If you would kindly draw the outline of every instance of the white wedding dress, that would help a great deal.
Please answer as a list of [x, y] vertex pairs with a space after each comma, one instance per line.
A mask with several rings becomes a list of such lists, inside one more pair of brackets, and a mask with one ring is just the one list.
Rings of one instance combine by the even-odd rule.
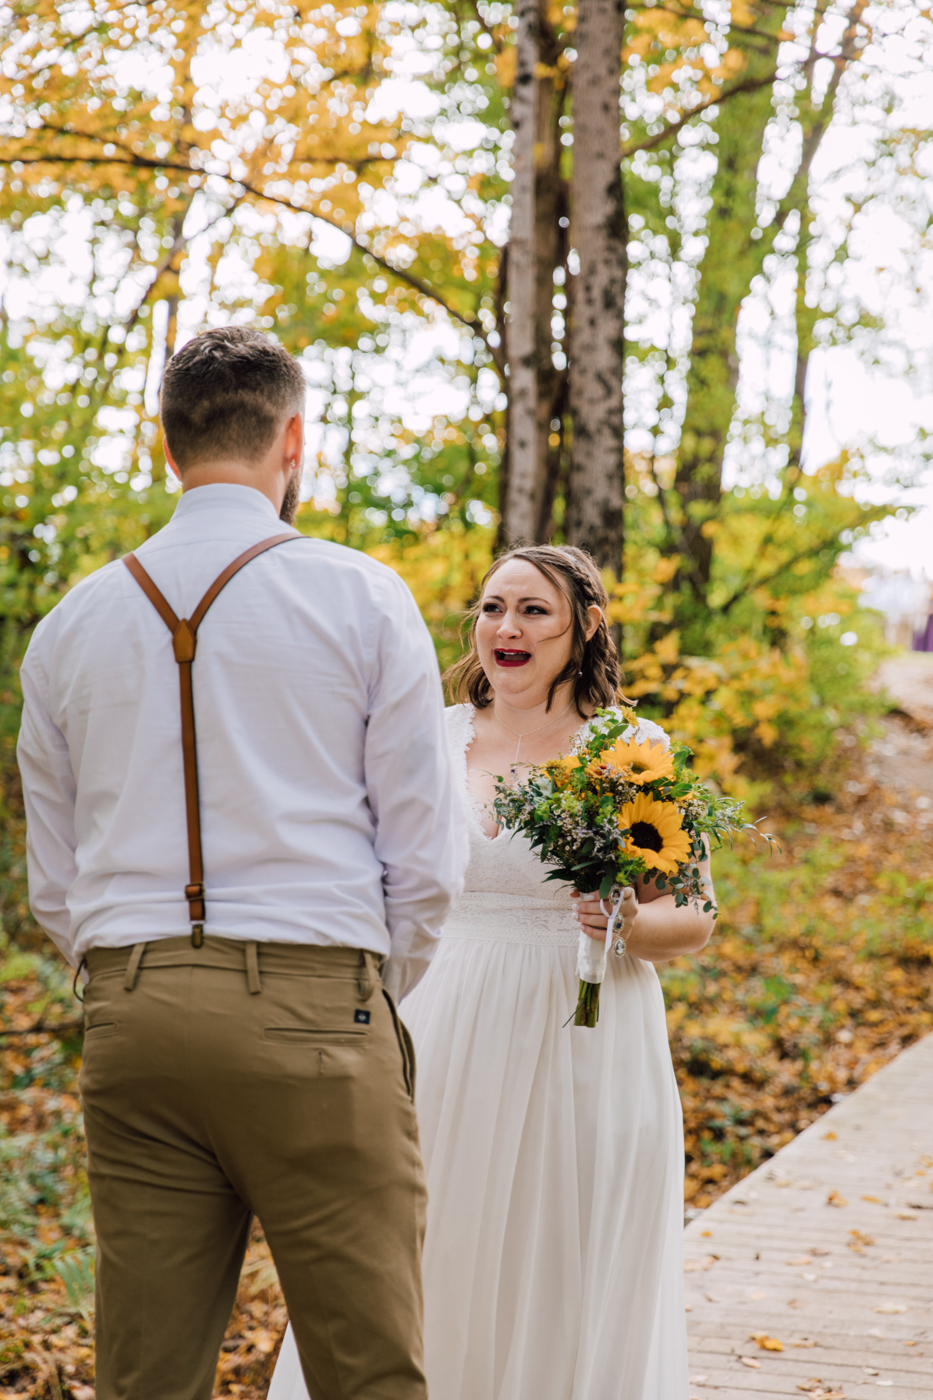
[[[542, 882], [546, 871], [525, 839], [505, 831], [490, 840], [467, 787], [466, 752], [473, 738], [473, 707], [461, 704], [447, 711], [450, 739], [469, 816], [471, 856], [463, 898], [450, 918], [429, 971], [401, 1008], [418, 1056], [417, 1106], [429, 1196], [424, 1268], [426, 1368], [430, 1400], [686, 1400], [689, 1395], [682, 1267], [683, 1151], [681, 1109], [669, 1050], [662, 993], [653, 964], [610, 955], [596, 1029], [564, 1027], [576, 1004], [578, 928], [565, 886]], [[289, 1327], [267, 1400], [308, 1400]], [[659, 726], [643, 721], [637, 735], [669, 744]]]

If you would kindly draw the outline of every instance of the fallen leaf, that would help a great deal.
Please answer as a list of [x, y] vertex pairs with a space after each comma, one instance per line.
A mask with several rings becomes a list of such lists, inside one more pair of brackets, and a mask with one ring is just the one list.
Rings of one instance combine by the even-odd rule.
[[823, 1140], [830, 1140], [834, 1141], [837, 1140], [837, 1135], [834, 1131], [830, 1130], [823, 1135]]
[[807, 1349], [815, 1348], [817, 1345], [816, 1341], [811, 1339], [805, 1339], [803, 1340], [795, 1341], [788, 1343], [792, 1348]]
[[897, 1212], [896, 1213], [896, 1218], [903, 1220], [914, 1221], [918, 1218], [914, 1212], [902, 1210]]
[[753, 1358], [743, 1356], [739, 1358], [741, 1363], [747, 1367], [756, 1369], [760, 1369], [761, 1365], [761, 1362]]
[[708, 1255], [700, 1260], [686, 1260], [684, 1264], [684, 1273], [709, 1270], [717, 1259], [716, 1255]]
[[880, 1380], [876, 1382], [876, 1386], [883, 1387], [890, 1387], [894, 1385], [893, 1381], [889, 1380]]
[[701, 1375], [703, 1376], [691, 1377], [689, 1383], [692, 1385], [702, 1385], [707, 1384], [709, 1379], [707, 1375]]
[[784, 1349], [783, 1344], [780, 1340], [773, 1338], [762, 1332], [750, 1334], [750, 1339], [756, 1342], [760, 1349], [775, 1352], [780, 1352]]
[[909, 1347], [913, 1347], [917, 1345], [917, 1340], [906, 1340], [903, 1344]]
[[906, 1305], [889, 1302], [885, 1302], [873, 1309], [877, 1314], [885, 1314], [889, 1315], [906, 1313], [908, 1309]]
[[93, 1387], [72, 1383], [69, 1387], [74, 1400], [95, 1400], [95, 1391]]
[[799, 1267], [810, 1265], [812, 1262], [812, 1256], [808, 1255], [805, 1255], [797, 1259], [785, 1261], [788, 1266]]
[[826, 1204], [840, 1208], [846, 1207], [848, 1204], [847, 1199], [843, 1197], [839, 1191], [834, 1188], [829, 1192]]
[[872, 1246], [875, 1242], [873, 1237], [864, 1234], [856, 1229], [849, 1231], [850, 1237], [847, 1243], [849, 1248], [862, 1253], [866, 1247]]
[[861, 1199], [867, 1202], [879, 1204], [884, 1204], [883, 1200], [873, 1195], [862, 1195]]
[[701, 1232], [701, 1237], [708, 1238], [712, 1237], [712, 1230], [705, 1230]]

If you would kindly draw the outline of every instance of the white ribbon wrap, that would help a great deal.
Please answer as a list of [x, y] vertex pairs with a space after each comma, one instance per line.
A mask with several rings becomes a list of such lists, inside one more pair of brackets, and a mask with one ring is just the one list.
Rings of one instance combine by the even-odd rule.
[[[578, 946], [577, 973], [581, 980], [594, 984], [601, 984], [605, 976], [608, 952], [613, 936], [613, 924], [624, 900], [625, 888], [622, 888], [614, 905], [608, 915], [605, 939], [601, 943], [581, 929]], [[600, 907], [605, 914], [605, 900], [600, 900]]]

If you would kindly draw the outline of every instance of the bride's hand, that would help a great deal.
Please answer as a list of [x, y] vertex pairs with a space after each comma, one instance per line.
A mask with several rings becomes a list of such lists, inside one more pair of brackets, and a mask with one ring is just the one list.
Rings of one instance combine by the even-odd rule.
[[[606, 909], [611, 909], [613, 902], [608, 900], [602, 904], [597, 893], [585, 894], [575, 890], [570, 894], [575, 903], [575, 913], [582, 929], [591, 937], [599, 941], [605, 941], [608, 915]], [[631, 936], [639, 911], [634, 889], [627, 886], [623, 893], [623, 899], [619, 912], [622, 922], [622, 927], [614, 930], [614, 938], [620, 934], [627, 942]]]

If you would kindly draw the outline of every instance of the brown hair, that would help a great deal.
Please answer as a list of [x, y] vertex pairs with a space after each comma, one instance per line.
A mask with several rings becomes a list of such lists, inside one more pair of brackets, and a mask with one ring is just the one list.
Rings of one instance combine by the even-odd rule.
[[[581, 705], [585, 701], [594, 708], [610, 706], [623, 700], [618, 655], [607, 626], [605, 612], [609, 599], [596, 564], [588, 553], [576, 547], [534, 545], [514, 547], [498, 557], [483, 578], [478, 598], [464, 618], [469, 624], [469, 645], [461, 659], [448, 669], [443, 678], [455, 702], [468, 700], [481, 710], [492, 702], [492, 690], [477, 653], [475, 635], [484, 589], [502, 564], [522, 559], [532, 564], [561, 591], [571, 605], [572, 644], [570, 661], [551, 684], [547, 701], [548, 710], [559, 686], [569, 680], [574, 680], [573, 700], [579, 713], [585, 718]], [[604, 613], [593, 636], [586, 640], [587, 609], [595, 604]]]
[[207, 332], [187, 342], [166, 366], [161, 389], [161, 419], [165, 437], [179, 470], [227, 457], [253, 464], [263, 456], [287, 417], [304, 411], [305, 380], [299, 365], [285, 349], [249, 327], [224, 327]]

